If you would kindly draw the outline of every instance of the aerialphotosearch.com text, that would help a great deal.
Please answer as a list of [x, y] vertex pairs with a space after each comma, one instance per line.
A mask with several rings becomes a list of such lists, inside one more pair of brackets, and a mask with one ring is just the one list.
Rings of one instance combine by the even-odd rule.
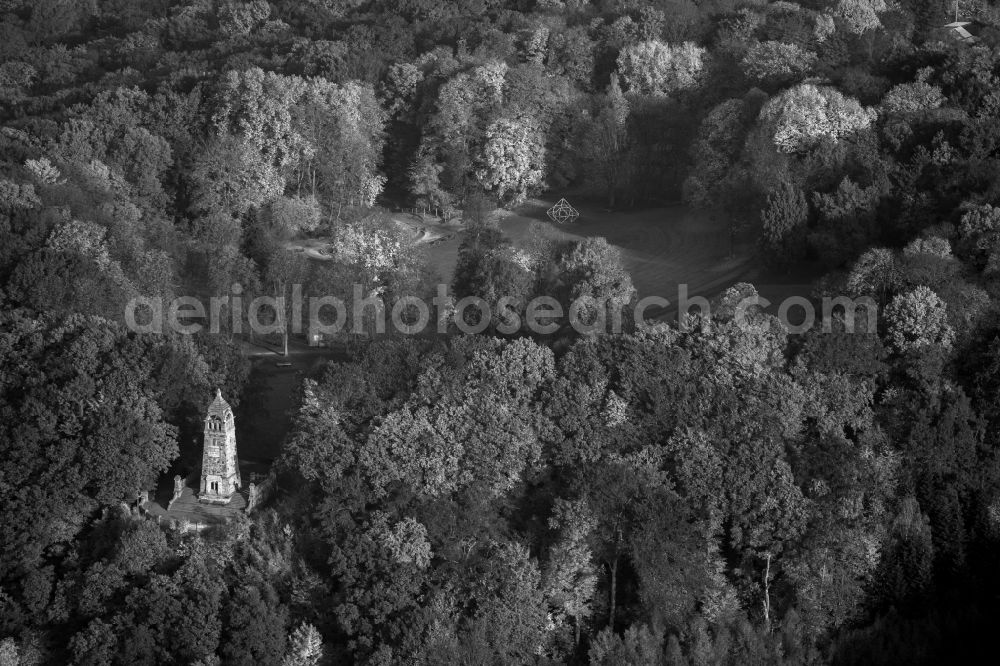
[[[687, 284], [679, 284], [676, 302], [660, 296], [647, 296], [628, 304], [581, 295], [566, 306], [553, 296], [538, 295], [524, 302], [514, 296], [501, 296], [494, 304], [473, 295], [456, 300], [446, 284], [439, 284], [429, 304], [422, 298], [407, 295], [388, 302], [380, 295], [355, 284], [349, 302], [337, 296], [304, 296], [301, 284], [290, 285], [289, 296], [258, 295], [248, 299], [240, 284], [234, 284], [227, 294], [206, 299], [185, 295], [167, 301], [161, 297], [133, 297], [125, 306], [125, 324], [137, 333], [162, 333], [167, 330], [184, 334], [225, 331], [240, 334], [246, 326], [255, 334], [283, 333], [321, 335], [386, 333], [390, 326], [398, 333], [413, 335], [428, 332], [429, 325], [446, 334], [453, 326], [465, 334], [478, 334], [490, 329], [506, 336], [524, 330], [539, 335], [552, 335], [567, 324], [580, 334], [623, 332], [627, 317], [638, 331], [662, 322], [665, 312], [694, 313], [710, 318], [713, 304], [703, 296], [690, 296]], [[866, 320], [860, 331], [874, 331], [878, 308], [871, 297], [823, 297], [819, 308], [824, 330], [829, 331], [834, 312], [841, 314], [844, 332], [853, 333], [858, 315]], [[802, 333], [814, 327], [818, 315], [813, 301], [802, 296], [790, 296], [777, 304], [776, 316], [790, 333]], [[754, 308], [770, 308], [774, 303], [755, 294], [734, 305], [733, 318], [740, 321]], [[677, 317], [683, 327], [689, 318]]]

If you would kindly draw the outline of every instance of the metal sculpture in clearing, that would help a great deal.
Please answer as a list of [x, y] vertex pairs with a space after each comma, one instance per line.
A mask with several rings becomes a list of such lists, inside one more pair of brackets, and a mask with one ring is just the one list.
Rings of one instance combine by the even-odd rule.
[[567, 202], [565, 198], [562, 198], [546, 212], [548, 217], [555, 222], [561, 223], [574, 222], [579, 216], [579, 212]]

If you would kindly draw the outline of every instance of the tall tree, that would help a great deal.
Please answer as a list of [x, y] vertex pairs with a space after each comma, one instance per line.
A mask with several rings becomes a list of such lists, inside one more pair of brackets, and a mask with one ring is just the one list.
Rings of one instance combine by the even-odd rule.
[[606, 189], [609, 207], [614, 207], [619, 190], [627, 183], [630, 172], [630, 144], [627, 122], [629, 115], [629, 104], [622, 91], [617, 77], [613, 76], [606, 94], [599, 98], [598, 105], [589, 123], [586, 124], [581, 137], [581, 152], [588, 161], [588, 176]]
[[476, 176], [483, 188], [505, 202], [516, 204], [524, 200], [530, 192], [542, 184], [545, 166], [545, 148], [540, 134], [531, 121], [522, 119], [498, 119], [487, 128]]

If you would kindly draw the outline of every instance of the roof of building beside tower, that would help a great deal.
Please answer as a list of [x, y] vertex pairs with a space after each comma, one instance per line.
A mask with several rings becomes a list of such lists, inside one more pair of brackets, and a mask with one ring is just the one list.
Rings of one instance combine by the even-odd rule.
[[979, 34], [982, 28], [981, 24], [971, 21], [956, 21], [943, 26], [943, 29], [954, 38], [964, 43], [971, 44], [976, 44], [979, 40]]

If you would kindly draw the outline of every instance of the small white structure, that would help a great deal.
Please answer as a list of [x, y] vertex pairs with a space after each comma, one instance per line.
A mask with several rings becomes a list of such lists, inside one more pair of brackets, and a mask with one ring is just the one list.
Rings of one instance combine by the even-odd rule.
[[575, 221], [579, 216], [579, 212], [568, 203], [565, 198], [561, 198], [557, 203], [550, 208], [547, 212], [548, 217], [555, 222], [560, 223], [566, 223]]
[[970, 32], [970, 28], [974, 23], [967, 21], [956, 21], [943, 26], [943, 27], [951, 36], [966, 44], [974, 44], [978, 41], [977, 37]]
[[977, 43], [979, 41], [976, 35], [978, 32], [980, 25], [971, 21], [960, 21], [960, 15], [959, 0], [955, 0], [954, 5], [954, 22], [945, 25], [942, 29], [953, 38], [963, 43], [970, 45]]

